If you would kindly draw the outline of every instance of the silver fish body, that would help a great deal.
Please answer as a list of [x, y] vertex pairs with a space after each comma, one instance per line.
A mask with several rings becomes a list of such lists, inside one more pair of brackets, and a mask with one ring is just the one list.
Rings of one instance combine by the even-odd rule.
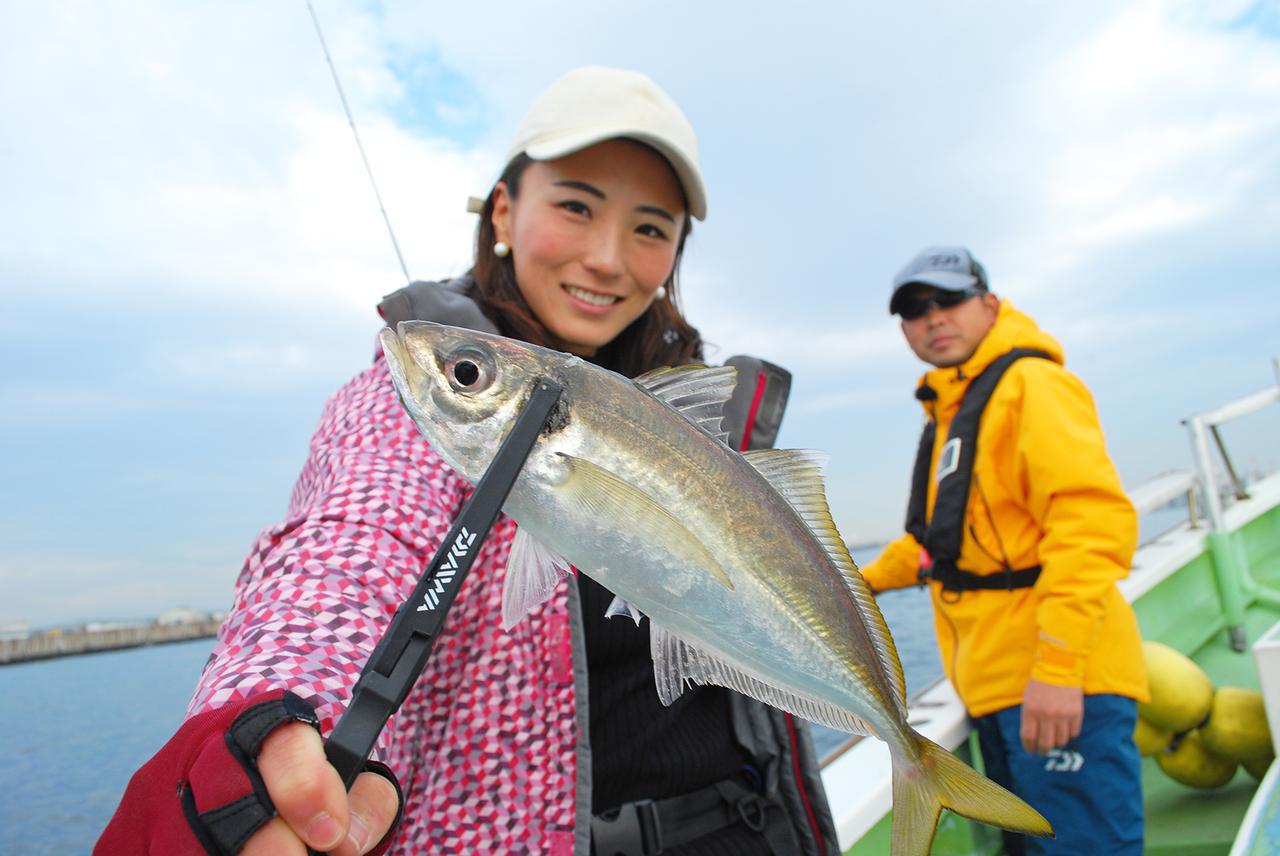
[[[902, 670], [887, 627], [830, 517], [815, 453], [775, 450], [738, 454], [717, 437], [719, 409], [733, 388], [732, 370], [697, 367], [661, 370], [631, 381], [569, 355], [492, 335], [422, 322], [405, 322], [381, 335], [391, 372], [406, 409], [437, 451], [474, 483], [482, 475], [539, 377], [554, 380], [565, 390], [503, 507], [527, 538], [589, 575], [650, 618], [657, 690], [666, 704], [679, 695], [686, 681], [724, 685], [812, 720], [886, 740], [895, 762], [895, 799], [913, 802], [926, 849], [941, 806], [1037, 835], [1049, 830], [1040, 815], [913, 731], [907, 723]], [[513, 620], [549, 594], [555, 575], [525, 585], [517, 558], [507, 573]], [[971, 776], [992, 790], [976, 807], [946, 790], [951, 778]], [[894, 853], [921, 852], [921, 832], [900, 830], [896, 820]]]

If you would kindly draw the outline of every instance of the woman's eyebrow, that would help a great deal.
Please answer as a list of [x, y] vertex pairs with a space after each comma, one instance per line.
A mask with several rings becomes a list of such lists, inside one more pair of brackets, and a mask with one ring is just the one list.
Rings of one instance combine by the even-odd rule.
[[[585, 182], [569, 179], [564, 179], [553, 182], [554, 186], [571, 188], [580, 190], [603, 200], [607, 198], [606, 194], [595, 186]], [[676, 220], [675, 216], [667, 210], [657, 206], [647, 205], [638, 205], [635, 210], [660, 217], [674, 224]]]
[[567, 179], [563, 179], [554, 182], [554, 186], [567, 187], [577, 189], [595, 196], [601, 199], [606, 199], [605, 193], [596, 187], [588, 183], [580, 181]]
[[646, 205], [635, 206], [638, 212], [647, 213], [660, 217], [669, 221], [673, 224], [677, 221], [673, 214], [662, 208], [656, 206]]

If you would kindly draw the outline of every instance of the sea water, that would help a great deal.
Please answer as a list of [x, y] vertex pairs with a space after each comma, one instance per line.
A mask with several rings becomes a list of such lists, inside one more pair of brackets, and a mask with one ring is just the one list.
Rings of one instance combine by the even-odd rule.
[[[203, 640], [27, 663], [0, 667], [0, 787], [6, 798], [0, 801], [0, 854], [87, 854], [110, 818], [132, 774], [165, 743], [180, 724], [196, 682], [214, 641]], [[926, 593], [920, 588], [882, 594], [880, 602], [903, 659], [909, 693], [926, 686], [941, 673]], [[815, 728], [814, 735], [820, 757], [848, 738], [845, 733]]]
[[0, 854], [88, 854], [117, 805], [132, 773], [167, 741], [182, 721], [186, 706], [214, 640], [203, 640], [41, 661], [0, 667], [0, 785], [5, 796], [0, 802]]
[[[132, 774], [165, 743], [180, 724], [197, 679], [214, 641], [203, 640], [0, 667], [0, 793], [0, 854], [88, 854], [115, 809]], [[903, 663], [909, 698], [929, 686], [942, 675], [928, 592], [921, 587], [885, 592], [877, 598]], [[1169, 509], [1142, 519], [1142, 541], [1148, 540], [1186, 517], [1185, 511]], [[819, 758], [848, 740], [848, 734], [816, 726], [811, 729]], [[860, 565], [876, 557], [876, 549], [853, 550], [854, 560]]]

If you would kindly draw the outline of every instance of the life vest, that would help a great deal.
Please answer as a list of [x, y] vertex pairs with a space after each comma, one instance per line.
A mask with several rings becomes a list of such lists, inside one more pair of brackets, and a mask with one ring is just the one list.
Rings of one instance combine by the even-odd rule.
[[[938, 488], [931, 516], [926, 511], [930, 467], [936, 435], [936, 420], [929, 420], [923, 429], [913, 470], [912, 483], [905, 528], [923, 546], [920, 580], [935, 579], [947, 590], [960, 591], [980, 589], [1009, 590], [1033, 586], [1040, 573], [1040, 566], [1014, 570], [1006, 565], [1002, 573], [975, 574], [957, 567], [963, 536], [981, 416], [997, 384], [1010, 365], [1024, 357], [1053, 359], [1048, 353], [1037, 349], [1015, 348], [995, 359], [971, 382], [951, 423], [947, 440], [938, 459], [936, 474]], [[925, 385], [916, 395], [926, 400], [933, 390]]]

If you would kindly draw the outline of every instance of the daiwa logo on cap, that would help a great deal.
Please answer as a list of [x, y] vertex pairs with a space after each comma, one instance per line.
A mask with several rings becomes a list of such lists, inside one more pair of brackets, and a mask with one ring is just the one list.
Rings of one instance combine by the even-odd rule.
[[959, 256], [952, 253], [946, 254], [937, 254], [929, 256], [927, 262], [928, 266], [926, 269], [966, 268]]

